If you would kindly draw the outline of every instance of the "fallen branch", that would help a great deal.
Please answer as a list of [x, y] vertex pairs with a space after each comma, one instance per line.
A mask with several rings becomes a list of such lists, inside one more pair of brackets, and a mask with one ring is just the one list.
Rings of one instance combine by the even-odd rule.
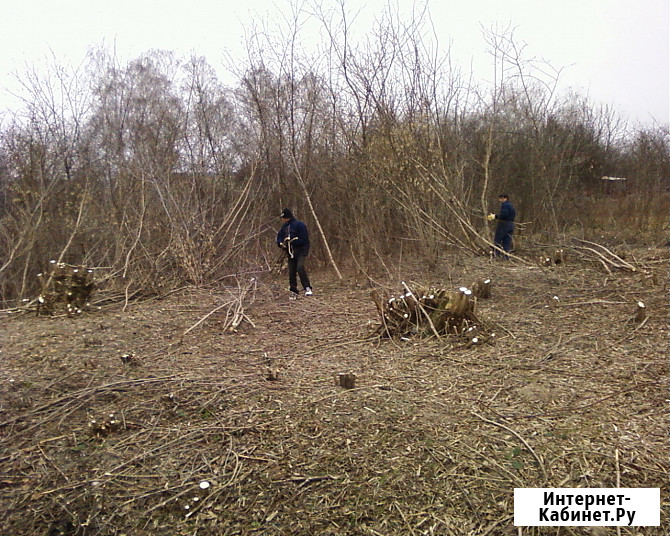
[[230, 305], [228, 302], [227, 302], [215, 308], [201, 318], [193, 325], [186, 330], [182, 335], [182, 337], [186, 335], [201, 324], [211, 316], [220, 310]]
[[545, 468], [542, 460], [523, 437], [511, 428], [503, 424], [486, 418], [471, 410], [472, 414], [480, 419], [485, 422], [499, 427], [507, 431], [512, 434], [519, 439], [533, 456], [537, 462], [543, 474], [545, 481], [548, 481], [548, 475]]
[[627, 262], [617, 255], [602, 245], [584, 240], [575, 238], [574, 240], [583, 244], [588, 244], [585, 246], [574, 246], [575, 249], [582, 251], [587, 251], [595, 255], [595, 258], [605, 266], [606, 270], [611, 274], [610, 268], [634, 272], [638, 272], [638, 268]]
[[244, 300], [249, 291], [256, 288], [257, 280], [253, 277], [246, 288], [241, 288], [238, 283], [239, 294], [232, 299], [216, 307], [183, 332], [182, 338], [200, 325], [210, 317], [222, 309], [228, 307], [224, 324], [223, 329], [235, 332], [241, 323], [246, 319], [253, 328], [255, 325], [244, 312]]
[[[423, 306], [420, 301], [417, 301], [417, 306], [418, 308], [426, 319], [435, 337], [439, 339], [440, 337], [430, 316], [427, 312]], [[403, 280], [402, 284], [406, 291], [411, 294], [411, 291]]]

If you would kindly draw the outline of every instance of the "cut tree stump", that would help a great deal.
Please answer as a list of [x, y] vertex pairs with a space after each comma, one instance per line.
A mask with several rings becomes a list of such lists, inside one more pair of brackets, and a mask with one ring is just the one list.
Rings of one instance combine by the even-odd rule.
[[356, 375], [352, 373], [339, 373], [338, 376], [338, 384], [339, 386], [347, 389], [351, 389], [355, 388], [356, 380]]
[[562, 249], [558, 249], [554, 251], [553, 260], [554, 264], [559, 265], [557, 264], [562, 264], [566, 262], [566, 258], [565, 251]]
[[489, 299], [491, 296], [491, 280], [488, 278], [475, 281], [472, 285], [472, 291], [474, 296], [479, 299]]
[[647, 312], [645, 304], [641, 301], [637, 301], [637, 309], [634, 317], [634, 321], [637, 323], [642, 323], [647, 317]]
[[266, 380], [269, 381], [280, 381], [281, 375], [281, 374], [279, 370], [269, 370], [266, 376]]
[[80, 314], [86, 306], [95, 288], [93, 270], [80, 266], [74, 266], [52, 260], [46, 273], [41, 273], [37, 275], [41, 288], [41, 293], [38, 299], [37, 314], [52, 314], [62, 307], [69, 316]]

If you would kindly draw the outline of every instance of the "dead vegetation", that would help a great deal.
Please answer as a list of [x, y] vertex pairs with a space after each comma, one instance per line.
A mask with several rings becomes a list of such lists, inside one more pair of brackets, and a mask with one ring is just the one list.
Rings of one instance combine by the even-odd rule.
[[[379, 337], [380, 314], [391, 314], [385, 305], [376, 310], [366, 287], [343, 290], [340, 282], [327, 283], [318, 273], [315, 297], [290, 303], [283, 294], [283, 281], [267, 274], [217, 289], [184, 289], [161, 298], [95, 307], [73, 319], [65, 315], [3, 314], [1, 339], [0, 420], [3, 501], [0, 524], [7, 534], [127, 535], [316, 535], [518, 535], [512, 521], [514, 487], [661, 487], [663, 507], [661, 526], [644, 528], [644, 535], [663, 535], [668, 522], [667, 361], [667, 249], [631, 249], [633, 271], [603, 265], [604, 250], [588, 245], [594, 251], [568, 252], [565, 262], [545, 267], [530, 263], [495, 263], [480, 257], [443, 258], [441, 272], [411, 274], [425, 286], [402, 286], [405, 306], [422, 330], [399, 326], [397, 336]], [[490, 299], [466, 300], [457, 329], [442, 328], [424, 296], [431, 289], [445, 289], [446, 303], [454, 303], [460, 285], [491, 278]], [[462, 329], [483, 323], [497, 334], [489, 344], [468, 345]], [[587, 528], [523, 528], [521, 534], [589, 535]], [[644, 303], [645, 320], [636, 321], [638, 302]], [[639, 534], [640, 528], [621, 527], [620, 534]], [[397, 296], [397, 280], [382, 292]], [[343, 375], [355, 378], [353, 384], [341, 385]]]

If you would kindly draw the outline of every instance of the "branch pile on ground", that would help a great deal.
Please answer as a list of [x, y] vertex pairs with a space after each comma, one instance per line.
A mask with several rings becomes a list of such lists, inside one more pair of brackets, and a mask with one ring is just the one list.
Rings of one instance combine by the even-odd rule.
[[236, 290], [226, 289], [230, 299], [213, 309], [200, 319], [193, 325], [185, 331], [183, 335], [186, 335], [200, 325], [214, 314], [225, 309], [225, 317], [221, 322], [223, 325], [222, 330], [231, 333], [236, 333], [241, 324], [245, 321], [254, 328], [256, 326], [245, 312], [245, 299], [249, 305], [253, 303], [255, 299], [255, 294], [257, 287], [257, 282], [256, 278], [252, 278], [245, 287], [238, 281]]
[[95, 287], [94, 275], [92, 270], [82, 266], [75, 266], [52, 260], [46, 273], [41, 273], [37, 275], [41, 286], [41, 293], [38, 299], [37, 314], [51, 315], [60, 310], [64, 310], [69, 315], [80, 314], [87, 305]]
[[575, 238], [574, 242], [581, 244], [573, 246], [574, 250], [582, 256], [586, 260], [591, 260], [599, 262], [609, 274], [612, 274], [612, 269], [630, 272], [636, 272], [641, 271], [639, 267], [626, 261], [620, 256], [604, 246], [600, 244]]
[[442, 288], [434, 288], [418, 285], [412, 290], [403, 281], [404, 293], [384, 300], [379, 291], [373, 291], [371, 295], [381, 318], [381, 325], [374, 331], [374, 335], [391, 338], [423, 335], [440, 337], [447, 335], [473, 335], [479, 322], [475, 314], [475, 297], [472, 290], [462, 286], [456, 290], [449, 290]]

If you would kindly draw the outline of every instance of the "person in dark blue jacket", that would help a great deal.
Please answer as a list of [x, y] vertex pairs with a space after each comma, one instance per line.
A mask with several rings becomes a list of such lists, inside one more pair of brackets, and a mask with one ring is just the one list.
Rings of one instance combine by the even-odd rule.
[[516, 215], [516, 211], [511, 203], [507, 194], [502, 194], [498, 197], [501, 204], [500, 210], [498, 214], [489, 214], [488, 220], [498, 220], [494, 238], [494, 244], [505, 252], [504, 254], [498, 249], [494, 248], [494, 253], [495, 257], [501, 257], [508, 260], [512, 245], [512, 235], [514, 231], [514, 223]]
[[313, 293], [307, 272], [305, 268], [305, 260], [309, 252], [310, 244], [308, 231], [306, 225], [301, 221], [297, 220], [289, 209], [284, 209], [280, 216], [282, 220], [283, 224], [277, 235], [277, 245], [286, 251], [288, 263], [290, 299], [296, 299], [299, 294], [297, 286], [297, 276], [299, 275], [301, 284], [304, 290], [305, 296], [311, 296]]

